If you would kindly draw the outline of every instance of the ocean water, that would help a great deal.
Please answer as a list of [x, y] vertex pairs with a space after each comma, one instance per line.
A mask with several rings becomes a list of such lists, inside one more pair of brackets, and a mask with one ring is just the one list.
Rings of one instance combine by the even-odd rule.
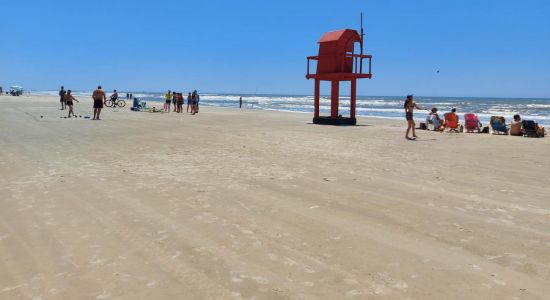
[[[457, 108], [457, 113], [462, 117], [464, 113], [471, 112], [477, 114], [482, 123], [488, 123], [489, 117], [495, 115], [504, 116], [509, 122], [514, 114], [520, 114], [524, 120], [532, 120], [550, 126], [550, 99], [516, 98], [437, 97], [427, 97], [415, 96], [415, 100], [421, 108], [427, 110], [415, 110], [415, 119], [420, 121], [425, 119], [428, 108], [437, 107], [440, 113], [448, 112], [453, 108]], [[243, 95], [243, 107], [250, 109], [273, 110], [313, 114], [313, 96], [303, 95]], [[363, 116], [396, 119], [404, 119], [403, 101], [405, 97], [379, 96], [358, 96], [356, 108], [357, 117]], [[238, 107], [240, 95], [232, 94], [208, 93], [201, 93], [200, 104], [207, 106], [230, 107]], [[133, 96], [138, 98], [142, 101], [164, 102], [163, 93], [157, 92], [134, 92]], [[320, 99], [321, 115], [330, 115], [330, 98], [326, 96]], [[349, 97], [341, 96], [340, 101], [340, 114], [349, 116]], [[75, 97], [89, 97], [91, 92], [74, 92]], [[33, 93], [57, 95], [57, 91], [39, 91]], [[125, 92], [119, 95], [125, 97]]]

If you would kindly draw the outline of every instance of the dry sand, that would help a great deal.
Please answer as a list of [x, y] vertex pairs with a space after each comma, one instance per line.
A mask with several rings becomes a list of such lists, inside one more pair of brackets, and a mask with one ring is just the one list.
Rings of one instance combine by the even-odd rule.
[[[412, 142], [404, 140], [404, 121], [360, 119], [357, 127], [311, 126], [309, 114], [302, 114], [203, 107], [199, 115], [158, 114], [105, 109], [102, 121], [60, 118], [57, 97], [0, 97], [0, 299], [550, 299], [550, 139], [532, 139], [504, 136], [419, 132], [420, 141]], [[91, 100], [82, 98], [75, 108], [78, 115], [91, 115]]]

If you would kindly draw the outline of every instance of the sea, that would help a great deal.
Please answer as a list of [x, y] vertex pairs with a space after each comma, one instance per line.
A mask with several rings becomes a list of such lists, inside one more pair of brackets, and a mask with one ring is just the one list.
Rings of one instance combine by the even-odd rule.
[[[456, 107], [458, 115], [471, 112], [477, 114], [482, 123], [488, 123], [490, 116], [504, 116], [507, 121], [511, 120], [514, 114], [520, 114], [523, 120], [532, 120], [550, 127], [550, 99], [536, 98], [494, 98], [472, 97], [431, 97], [415, 96], [415, 100], [422, 110], [415, 110], [415, 119], [421, 121], [425, 119], [429, 109], [436, 107], [440, 113], [445, 113]], [[269, 110], [313, 114], [313, 95], [287, 95], [265, 94], [261, 95], [212, 93], [200, 93], [200, 106], [239, 107], [239, 97], [243, 96], [243, 107], [247, 109]], [[393, 119], [404, 119], [403, 96], [357, 96], [356, 113], [358, 117], [367, 117]], [[133, 96], [145, 102], [164, 102], [164, 92], [133, 92]], [[349, 115], [349, 108], [350, 100], [349, 96], [340, 96], [340, 115]], [[330, 96], [323, 96], [320, 100], [321, 115], [330, 115]], [[77, 97], [90, 97], [90, 91], [72, 92]], [[34, 94], [57, 95], [57, 91], [33, 91]], [[118, 94], [125, 99], [126, 92]]]

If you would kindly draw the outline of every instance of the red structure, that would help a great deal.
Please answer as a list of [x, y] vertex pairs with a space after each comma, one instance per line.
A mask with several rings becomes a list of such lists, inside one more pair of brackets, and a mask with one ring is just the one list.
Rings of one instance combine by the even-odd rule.
[[[325, 33], [319, 41], [319, 55], [307, 57], [307, 70], [306, 79], [315, 79], [314, 104], [314, 114], [313, 123], [318, 124], [345, 125], [356, 125], [355, 113], [356, 103], [356, 85], [357, 79], [365, 78], [372, 79], [371, 69], [372, 55], [363, 55], [363, 28], [360, 35], [356, 30], [346, 29]], [[320, 96], [320, 81], [331, 81], [331, 113], [329, 117], [321, 117], [319, 114]], [[351, 81], [350, 106], [350, 117], [345, 117], [339, 116], [339, 89], [341, 81]], [[315, 74], [310, 74], [310, 62], [313, 60], [317, 61], [317, 68]], [[368, 59], [368, 73], [363, 73], [363, 61]], [[361, 54], [355, 54], [355, 43], [360, 43]]]

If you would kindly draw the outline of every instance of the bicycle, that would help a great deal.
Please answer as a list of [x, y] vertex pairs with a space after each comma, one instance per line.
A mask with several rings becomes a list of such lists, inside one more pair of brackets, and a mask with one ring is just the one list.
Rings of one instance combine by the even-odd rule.
[[121, 107], [121, 108], [123, 107], [127, 104], [126, 103], [124, 100], [120, 99], [110, 99], [105, 102], [107, 103], [105, 103], [107, 107], [114, 107], [112, 108]]

